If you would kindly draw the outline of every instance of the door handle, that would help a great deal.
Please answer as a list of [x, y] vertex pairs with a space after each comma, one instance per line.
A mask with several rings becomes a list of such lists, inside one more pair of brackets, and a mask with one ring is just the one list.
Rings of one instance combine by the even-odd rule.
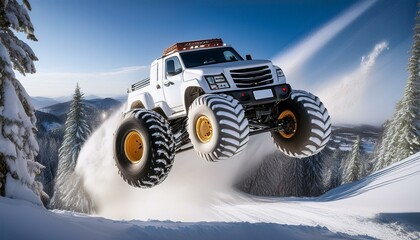
[[166, 81], [162, 84], [166, 87], [169, 87], [170, 85], [174, 85], [174, 83], [170, 81]]

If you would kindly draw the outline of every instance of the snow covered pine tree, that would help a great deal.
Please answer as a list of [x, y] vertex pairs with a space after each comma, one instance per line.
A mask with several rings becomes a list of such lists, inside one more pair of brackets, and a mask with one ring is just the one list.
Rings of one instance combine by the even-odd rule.
[[42, 184], [34, 180], [35, 175], [39, 173], [43, 166], [33, 160], [38, 153], [38, 145], [34, 136], [36, 119], [34, 113], [34, 108], [24, 88], [16, 78], [12, 67], [24, 75], [26, 73], [35, 73], [34, 61], [38, 59], [27, 44], [17, 38], [14, 33], [19, 32], [26, 34], [27, 38], [34, 41], [38, 41], [35, 36], [33, 27], [26, 9], [31, 10], [31, 7], [27, 0], [23, 0], [23, 5], [14, 0], [0, 0], [0, 117], [0, 184], [1, 182], [0, 192], [2, 196], [27, 200], [41, 205], [41, 196], [46, 202], [49, 198], [42, 192]]
[[349, 155], [347, 160], [345, 160], [344, 165], [345, 163], [343, 170], [343, 177], [342, 182], [345, 183], [350, 183], [358, 180], [361, 178], [362, 172], [361, 156], [361, 139], [358, 135], [353, 145], [351, 153]]
[[320, 153], [309, 157], [307, 157], [302, 159], [303, 169], [304, 182], [303, 187], [303, 196], [313, 197], [315, 196], [319, 196], [324, 193], [324, 189], [325, 191], [323, 176], [324, 176], [323, 167], [323, 160]]
[[379, 149], [377, 150], [376, 159], [374, 170], [378, 170], [398, 161], [406, 158], [411, 155], [420, 151], [420, 66], [420, 1], [417, 5], [416, 23], [414, 29], [413, 44], [408, 66], [409, 75], [403, 97], [397, 105], [393, 119], [387, 125]]
[[62, 145], [59, 151], [59, 159], [56, 180], [55, 179], [54, 194], [50, 204], [52, 208], [88, 213], [92, 213], [94, 211], [92, 202], [84, 188], [82, 178], [74, 172], [80, 151], [90, 133], [90, 128], [88, 124], [85, 106], [83, 102], [83, 93], [81, 93], [79, 85], [77, 85], [73, 96], [73, 100], [70, 107], [65, 124], [64, 136]]

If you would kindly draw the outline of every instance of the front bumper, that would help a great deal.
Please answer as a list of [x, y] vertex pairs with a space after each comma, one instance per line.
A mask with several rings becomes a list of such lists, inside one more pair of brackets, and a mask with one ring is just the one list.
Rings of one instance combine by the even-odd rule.
[[[223, 93], [233, 97], [239, 101], [243, 106], [248, 106], [259, 105], [282, 101], [288, 99], [291, 93], [291, 88], [289, 84], [280, 84], [282, 85], [270, 86], [266, 86], [259, 88], [251, 89], [247, 89], [225, 92]], [[265, 96], [258, 96], [259, 91], [260, 92], [269, 93]], [[270, 90], [271, 92], [273, 94], [270, 94]]]

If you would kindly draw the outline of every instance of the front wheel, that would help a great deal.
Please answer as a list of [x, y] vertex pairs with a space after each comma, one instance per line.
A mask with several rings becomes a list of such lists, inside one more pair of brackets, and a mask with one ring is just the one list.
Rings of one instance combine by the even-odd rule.
[[241, 152], [246, 146], [249, 139], [249, 129], [248, 122], [243, 107], [237, 100], [232, 97], [227, 95], [206, 94], [196, 98], [190, 107], [188, 114], [188, 131], [191, 142], [199, 156], [209, 161], [214, 161], [229, 158]]
[[273, 131], [271, 134], [275, 144], [281, 152], [290, 157], [301, 158], [312, 156], [324, 149], [330, 138], [331, 134], [331, 124], [330, 117], [327, 110], [319, 99], [319, 98], [310, 93], [299, 90], [294, 90], [291, 95], [290, 99], [279, 104], [279, 111], [280, 113], [277, 119], [283, 128], [281, 131]]
[[175, 147], [174, 139], [168, 123], [162, 116], [155, 112], [142, 109], [135, 109], [125, 114], [125, 118], [115, 133], [114, 142], [114, 157], [121, 176], [127, 183], [135, 187], [148, 188], [152, 187], [162, 182], [167, 176], [172, 166], [174, 157]]

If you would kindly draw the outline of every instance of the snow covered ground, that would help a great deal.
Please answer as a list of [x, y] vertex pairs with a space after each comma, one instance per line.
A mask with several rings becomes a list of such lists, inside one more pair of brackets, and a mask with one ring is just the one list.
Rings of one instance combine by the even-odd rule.
[[[163, 221], [141, 221], [137, 220], [123, 221], [59, 211], [49, 211], [23, 201], [4, 198], [0, 198], [0, 210], [3, 217], [0, 221], [0, 231], [3, 239], [377, 239], [420, 239], [420, 194], [417, 190], [420, 179], [420, 153], [417, 154], [355, 183], [346, 185], [333, 190], [318, 198], [277, 198], [255, 197], [234, 193], [220, 197], [219, 202], [209, 209], [214, 214], [216, 222], [185, 222]], [[176, 209], [176, 203], [172, 203], [169, 195], [166, 201]], [[138, 205], [139, 210], [143, 207]]]
[[339, 233], [334, 233], [323, 227], [317, 226], [316, 227], [306, 226], [281, 225], [272, 223], [252, 223], [241, 222], [237, 223], [233, 222], [199, 222], [195, 223], [183, 222], [159, 221], [119, 221], [106, 219], [98, 217], [92, 217], [66, 212], [54, 212], [48, 211], [19, 200], [14, 200], [6, 198], [0, 198], [0, 206], [3, 216], [10, 216], [0, 220], [1, 223], [0, 227], [2, 239], [78, 239], [100, 239], [104, 240], [109, 239], [115, 240], [116, 239], [350, 239], [351, 236]]
[[317, 198], [260, 198], [245, 196], [239, 201], [235, 200], [214, 207], [220, 215], [228, 221], [270, 222], [282, 224], [314, 226], [325, 227], [333, 232], [340, 232], [352, 235], [360, 235], [383, 239], [420, 239], [420, 192], [416, 189], [420, 179], [420, 152], [413, 156], [354, 183], [345, 185], [335, 189]]
[[198, 158], [193, 151], [182, 152], [176, 156], [174, 166], [167, 179], [160, 185], [151, 189], [136, 189], [125, 183], [118, 174], [112, 158], [112, 146], [113, 132], [119, 120], [119, 116], [113, 116], [91, 136], [82, 150], [78, 160], [77, 172], [83, 176], [86, 188], [99, 209], [97, 217], [59, 211], [49, 211], [25, 202], [0, 197], [0, 210], [4, 216], [0, 221], [0, 232], [3, 239], [199, 239], [404, 239], [420, 239], [420, 193], [417, 188], [420, 181], [420, 153], [369, 176], [357, 182], [339, 187], [317, 198], [282, 198], [256, 197], [237, 192], [234, 187], [238, 179], [245, 174], [275, 149], [268, 135], [259, 135], [252, 138], [246, 150], [237, 157], [216, 163], [210, 163]]

